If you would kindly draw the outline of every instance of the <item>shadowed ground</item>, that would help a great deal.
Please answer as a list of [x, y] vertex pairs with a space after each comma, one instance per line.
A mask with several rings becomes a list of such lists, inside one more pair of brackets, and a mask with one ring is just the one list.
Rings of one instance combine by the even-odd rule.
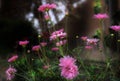
[[0, 81], [7, 81], [6, 78], [5, 72], [8, 67], [7, 60], [0, 57]]

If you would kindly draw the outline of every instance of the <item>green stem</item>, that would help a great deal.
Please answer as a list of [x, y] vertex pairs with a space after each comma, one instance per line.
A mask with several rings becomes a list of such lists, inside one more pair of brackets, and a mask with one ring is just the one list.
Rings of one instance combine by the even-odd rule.
[[90, 74], [84, 64], [82, 60], [79, 58], [81, 60], [79, 61], [81, 65], [84, 69], [85, 71], [88, 75], [89, 77], [90, 75]]
[[45, 53], [45, 49], [43, 48], [44, 49], [40, 48], [41, 53], [42, 51], [43, 58], [45, 58], [45, 66], [47, 64], [48, 65], [49, 64], [47, 60], [46, 54]]
[[15, 75], [17, 75], [21, 77], [22, 77], [28, 81], [31, 81], [26, 77], [25, 77], [22, 75], [15, 73]]
[[28, 69], [31, 69], [31, 66], [26, 54], [26, 47], [23, 47], [24, 51], [24, 55], [26, 66], [28, 66]]
[[59, 49], [61, 56], [64, 56], [63, 50], [61, 45], [60, 47], [59, 45]]

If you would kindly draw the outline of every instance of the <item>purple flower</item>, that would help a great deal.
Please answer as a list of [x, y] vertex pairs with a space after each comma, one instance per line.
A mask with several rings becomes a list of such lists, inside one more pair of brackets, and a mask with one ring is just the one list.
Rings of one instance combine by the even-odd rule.
[[94, 17], [94, 18], [99, 19], [104, 19], [108, 18], [108, 15], [105, 13], [97, 13], [99, 14], [95, 14]]
[[75, 65], [75, 61], [77, 61], [73, 58], [69, 56], [65, 56], [59, 60], [60, 64], [59, 64], [61, 71], [61, 76], [63, 76], [65, 78], [70, 80], [74, 78], [79, 74], [78, 69], [79, 68]]
[[9, 67], [6, 71], [7, 80], [12, 80], [14, 78], [15, 74], [17, 71], [14, 67], [10, 66]]
[[113, 30], [118, 32], [119, 30], [120, 32], [120, 26], [116, 25], [114, 26], [109, 27]]

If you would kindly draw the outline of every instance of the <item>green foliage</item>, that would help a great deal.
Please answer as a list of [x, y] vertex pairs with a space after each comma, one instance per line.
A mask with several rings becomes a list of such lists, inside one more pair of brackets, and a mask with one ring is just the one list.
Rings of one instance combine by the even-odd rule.
[[94, 36], [96, 38], [100, 38], [101, 32], [99, 28], [95, 31]]
[[101, 11], [101, 2], [100, 1], [102, 0], [94, 0], [94, 12], [96, 13], [100, 13]]

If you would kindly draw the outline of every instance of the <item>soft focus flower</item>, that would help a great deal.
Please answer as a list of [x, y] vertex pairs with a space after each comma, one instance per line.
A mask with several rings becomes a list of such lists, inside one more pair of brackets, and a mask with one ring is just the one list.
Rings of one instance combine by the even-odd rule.
[[54, 47], [50, 49], [53, 51], [58, 51], [60, 49], [58, 47]]
[[97, 13], [99, 14], [95, 14], [94, 17], [94, 18], [99, 19], [104, 19], [108, 18], [108, 15], [105, 13]]
[[48, 10], [56, 8], [56, 4], [52, 3], [54, 4], [46, 4], [39, 6], [38, 11], [45, 12], [46, 11], [50, 11]]
[[36, 45], [32, 47], [33, 52], [34, 51], [38, 51], [40, 49], [40, 45]]
[[38, 35], [38, 38], [41, 38], [41, 35]]
[[47, 43], [46, 42], [42, 42], [39, 44], [43, 47], [47, 45]]
[[70, 65], [72, 66], [67, 66], [62, 68], [61, 72], [61, 76], [63, 76], [65, 78], [70, 80], [74, 78], [79, 74], [78, 69], [79, 68], [75, 65]]
[[83, 36], [80, 38], [84, 41], [88, 40], [87, 39], [87, 36]]
[[12, 56], [12, 57], [8, 59], [8, 62], [14, 62], [18, 57], [18, 55], [16, 55]]
[[111, 26], [110, 28], [115, 31], [120, 31], [120, 26], [116, 25], [115, 26]]
[[65, 78], [70, 80], [74, 78], [79, 74], [78, 69], [78, 68], [75, 64], [76, 60], [73, 58], [69, 56], [65, 56], [59, 60], [60, 64], [59, 64], [61, 71], [61, 76], [63, 76]]
[[28, 50], [27, 49], [27, 53], [30, 53], [32, 51]]
[[114, 35], [115, 34], [111, 34], [109, 35], [113, 37]]
[[68, 34], [64, 32], [64, 29], [59, 29], [61, 30], [55, 31], [53, 32], [50, 37], [50, 40], [56, 40], [58, 38], [62, 39], [66, 37], [67, 35]]
[[89, 50], [93, 48], [92, 46], [88, 45], [84, 47], [86, 48], [84, 49], [88, 49]]
[[49, 21], [50, 20], [50, 16], [49, 15], [45, 15], [44, 17], [46, 21]]
[[60, 58], [59, 62], [60, 60], [60, 62], [59, 66], [63, 67], [71, 65], [74, 65], [76, 61], [75, 59], [69, 56], [65, 56], [62, 58]]
[[17, 71], [14, 67], [10, 66], [9, 67], [6, 71], [7, 80], [12, 80], [14, 78], [15, 74]]
[[87, 45], [94, 44], [92, 45], [96, 45], [99, 40], [100, 39], [91, 38], [93, 39], [87, 39]]
[[24, 41], [19, 41], [19, 45], [24, 46], [25, 46], [30, 42], [26, 40]]
[[43, 69], [47, 69], [51, 66], [49, 65], [45, 65], [44, 64]]
[[58, 42], [57, 41], [56, 46], [61, 46], [65, 44], [66, 44], [67, 40], [62, 40]]

